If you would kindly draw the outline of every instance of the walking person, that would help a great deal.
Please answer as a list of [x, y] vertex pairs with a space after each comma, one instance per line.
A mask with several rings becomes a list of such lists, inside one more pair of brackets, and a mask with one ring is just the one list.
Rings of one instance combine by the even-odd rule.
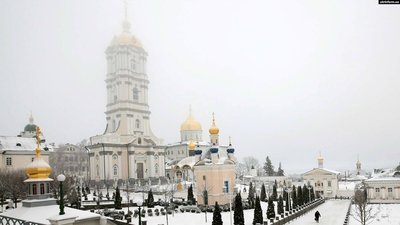
[[317, 212], [316, 210], [315, 215], [315, 222], [316, 220], [319, 224], [319, 219], [321, 216], [321, 215], [318, 210]]

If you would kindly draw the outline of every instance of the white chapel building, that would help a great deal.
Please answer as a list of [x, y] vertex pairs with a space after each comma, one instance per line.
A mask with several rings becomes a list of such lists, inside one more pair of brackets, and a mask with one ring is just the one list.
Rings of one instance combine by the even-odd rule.
[[150, 123], [150, 112], [148, 100], [149, 80], [146, 70], [147, 54], [139, 40], [130, 32], [130, 25], [125, 14], [125, 19], [123, 22], [123, 30], [121, 34], [114, 37], [106, 50], [107, 70], [107, 74], [105, 79], [107, 91], [106, 118], [107, 124], [104, 133], [90, 138], [90, 146], [88, 146], [90, 159], [90, 174], [91, 180], [98, 181], [106, 180], [110, 181], [125, 180], [129, 177], [133, 179], [142, 179], [165, 176], [164, 161], [164, 146], [161, 146], [161, 140], [155, 136], [151, 130]]

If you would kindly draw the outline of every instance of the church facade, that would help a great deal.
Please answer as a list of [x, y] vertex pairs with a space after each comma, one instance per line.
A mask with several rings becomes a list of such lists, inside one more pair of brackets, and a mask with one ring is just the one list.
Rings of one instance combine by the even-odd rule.
[[107, 93], [106, 116], [107, 125], [103, 134], [91, 137], [89, 149], [90, 165], [90, 180], [99, 181], [104, 180], [113, 181], [131, 179], [142, 179], [165, 176], [164, 161], [164, 146], [161, 145], [161, 140], [155, 136], [151, 130], [150, 123], [150, 111], [148, 101], [149, 80], [146, 72], [147, 54], [139, 40], [135, 36], [130, 33], [130, 25], [126, 16], [123, 25], [123, 32], [119, 35], [115, 36], [106, 50], [107, 69], [106, 82]]

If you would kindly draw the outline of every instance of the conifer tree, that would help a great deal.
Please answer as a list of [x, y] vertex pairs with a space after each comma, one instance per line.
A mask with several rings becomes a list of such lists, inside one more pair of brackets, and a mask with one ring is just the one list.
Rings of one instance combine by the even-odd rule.
[[304, 184], [302, 189], [303, 199], [303, 204], [305, 204], [309, 202], [309, 191], [306, 185]]
[[248, 195], [248, 199], [250, 207], [250, 208], [254, 208], [255, 199], [254, 198], [255, 193], [255, 189], [252, 184], [252, 182], [250, 182]]
[[268, 204], [267, 212], [266, 215], [267, 213], [267, 218], [269, 219], [271, 218], [275, 218], [275, 209], [274, 204], [271, 197], [270, 199], [269, 197]]
[[286, 193], [285, 204], [285, 211], [289, 211], [290, 207], [290, 201], [288, 197], [289, 195], [285, 192]]
[[114, 203], [115, 205], [115, 209], [122, 209], [121, 202], [122, 202], [122, 198], [120, 194], [120, 191], [117, 185], [116, 190], [116, 191]]
[[266, 201], [266, 197], [267, 199], [266, 195], [266, 191], [264, 183], [263, 182], [261, 189], [261, 193], [260, 200], [262, 201]]
[[254, 214], [253, 225], [255, 225], [257, 223], [262, 224], [263, 222], [262, 207], [261, 209], [260, 199], [257, 195], [256, 197], [255, 203]]
[[314, 189], [311, 185], [311, 191], [310, 189], [311, 197], [311, 201], [314, 201], [315, 200], [315, 196]]
[[274, 168], [271, 161], [267, 155], [266, 162], [264, 164], [264, 168], [263, 166], [264, 171], [267, 176], [274, 176]]
[[147, 200], [147, 206], [150, 208], [154, 207], [154, 199], [152, 191], [152, 189], [150, 189], [148, 193]]
[[296, 192], [297, 196], [296, 194], [297, 198], [297, 204], [298, 206], [302, 206], [304, 201], [303, 200], [302, 188], [303, 187], [299, 186], [297, 188], [297, 194]]
[[277, 209], [278, 215], [280, 215], [284, 213], [284, 205], [282, 195], [280, 195], [278, 200], [278, 204]]
[[192, 184], [191, 184], [188, 189], [188, 193], [187, 200], [191, 203], [189, 204], [194, 204], [194, 200], [193, 189]]
[[281, 162], [279, 162], [279, 168], [278, 166], [277, 176], [284, 176], [284, 171], [281, 166]]
[[293, 208], [296, 208], [297, 206], [298, 201], [297, 198], [296, 192], [296, 188], [293, 184], [292, 191], [292, 204]]
[[240, 193], [238, 193], [235, 198], [235, 202], [234, 217], [234, 225], [244, 225], [244, 217], [243, 210], [242, 199]]
[[275, 179], [275, 184], [273, 186], [273, 192], [271, 197], [273, 201], [277, 201], [278, 196], [277, 195], [277, 184]]
[[218, 202], [215, 202], [215, 206], [213, 214], [213, 218], [212, 225], [223, 225], [223, 223], [221, 215], [221, 209], [218, 204]]

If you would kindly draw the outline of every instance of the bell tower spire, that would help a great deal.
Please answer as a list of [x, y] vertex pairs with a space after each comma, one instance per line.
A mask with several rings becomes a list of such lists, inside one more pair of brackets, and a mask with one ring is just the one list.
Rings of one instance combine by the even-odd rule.
[[122, 26], [123, 26], [123, 31], [124, 33], [128, 33], [129, 35], [130, 31], [130, 26], [131, 26], [128, 19], [128, 4], [127, 0], [124, 0], [124, 15], [125, 15]]

